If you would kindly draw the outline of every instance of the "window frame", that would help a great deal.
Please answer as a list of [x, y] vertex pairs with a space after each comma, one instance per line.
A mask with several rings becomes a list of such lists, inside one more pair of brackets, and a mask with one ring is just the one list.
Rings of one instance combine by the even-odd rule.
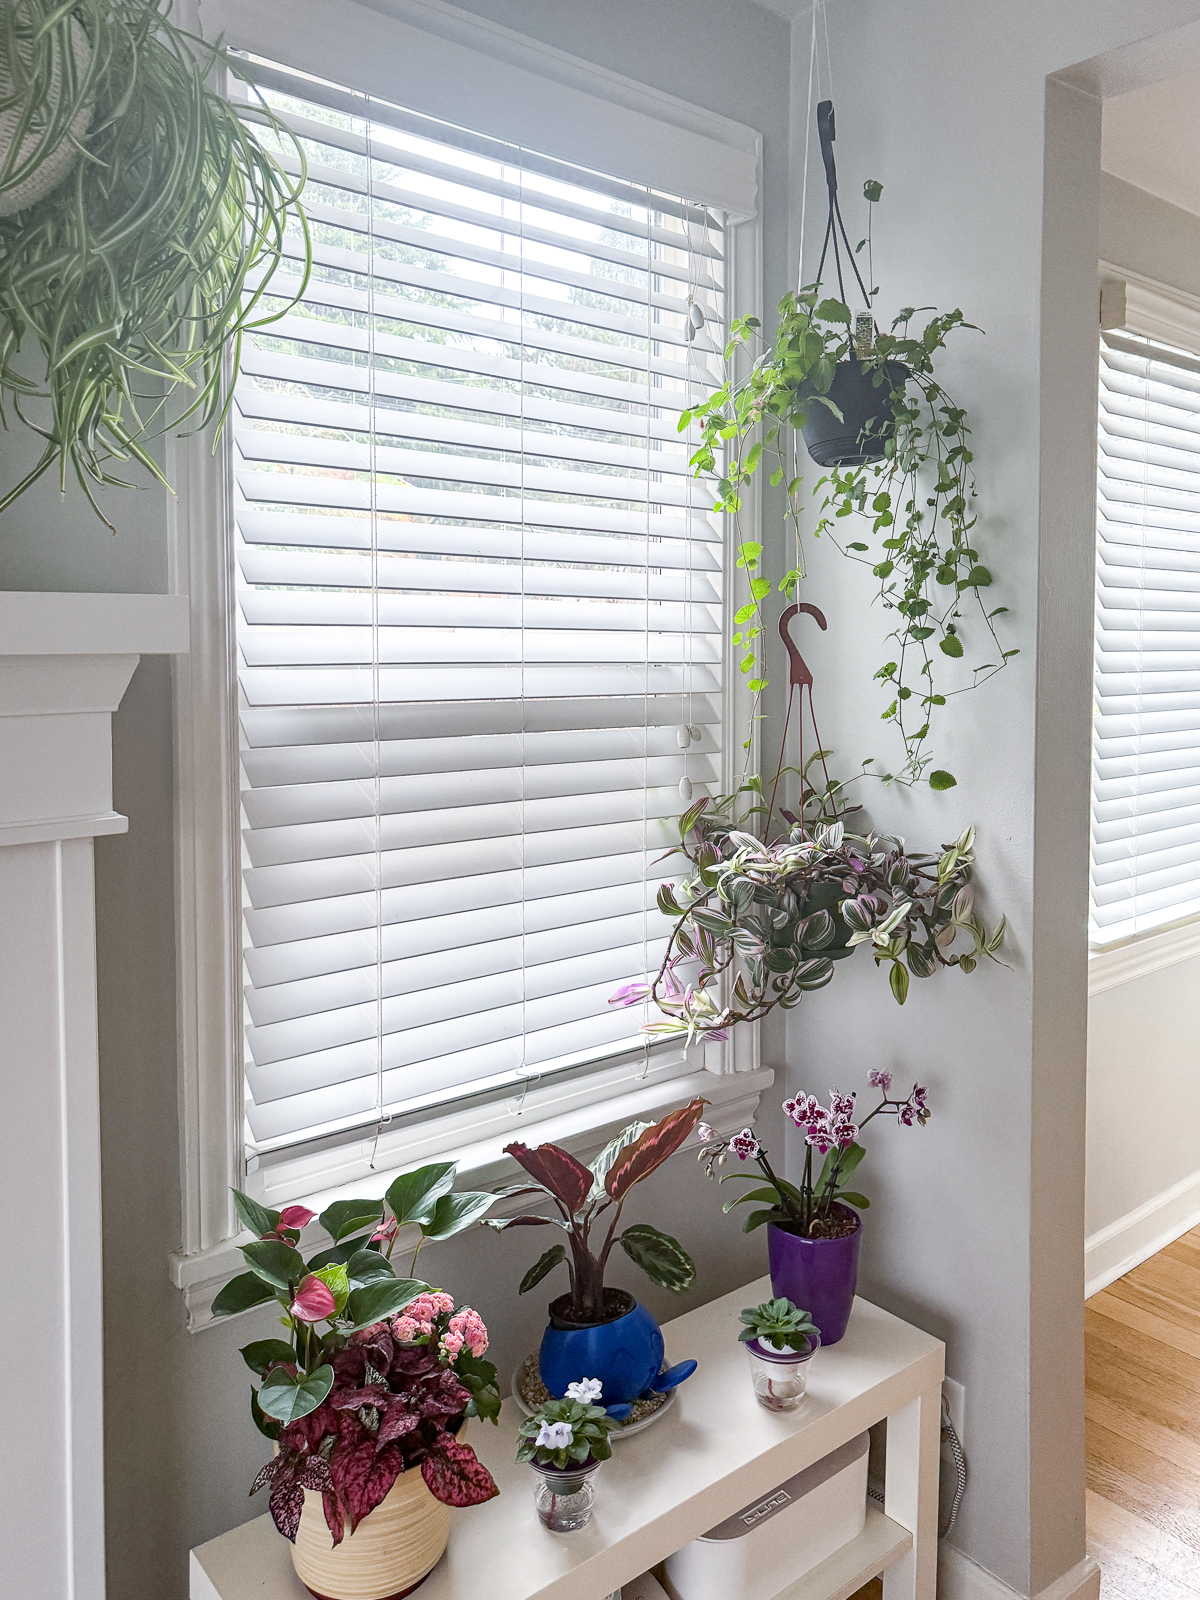
[[[1200, 298], [1103, 259], [1099, 263], [1099, 322], [1096, 345], [1104, 332], [1120, 330], [1200, 355]], [[1196, 913], [1105, 944], [1088, 944], [1088, 992], [1090, 997], [1193, 957], [1200, 949], [1200, 913]], [[1089, 796], [1089, 871], [1092, 845], [1091, 801]], [[1099, 547], [1093, 511], [1094, 551]], [[1095, 645], [1093, 641], [1093, 671], [1095, 666]]]
[[[503, 1143], [517, 1132], [531, 1144], [553, 1137], [586, 1158], [631, 1116], [660, 1114], [689, 1094], [703, 1092], [713, 1105], [710, 1120], [724, 1132], [747, 1123], [774, 1074], [760, 1067], [758, 1026], [737, 1028], [726, 1045], [660, 1048], [635, 1078], [628, 1068], [641, 1054], [600, 1063], [592, 1072], [531, 1084], [515, 1110], [502, 1099], [455, 1105], [380, 1137], [370, 1180], [339, 1172], [338, 1144], [248, 1174], [243, 1149], [240, 838], [230, 446], [207, 431], [167, 440], [167, 474], [177, 493], [167, 512], [169, 591], [190, 596], [193, 650], [173, 667], [177, 1020], [183, 1240], [170, 1261], [172, 1279], [184, 1292], [192, 1330], [207, 1325], [211, 1294], [241, 1266], [230, 1187], [257, 1189], [266, 1204], [329, 1199], [344, 1185], [382, 1192], [396, 1171], [437, 1156], [458, 1158], [464, 1183], [485, 1184], [501, 1177]], [[748, 136], [761, 174], [760, 134], [611, 73], [601, 83], [623, 115], [638, 108], [661, 122], [669, 109], [677, 125], [723, 140], [744, 156]], [[762, 229], [758, 214], [730, 226], [726, 311], [762, 315]], [[723, 664], [723, 782], [730, 788], [751, 709], [750, 694], [726, 647]], [[737, 568], [733, 527], [725, 517], [727, 615], [736, 607]], [[556, 79], [582, 71], [594, 97], [597, 69], [552, 51]], [[759, 539], [760, 507], [757, 492], [743, 507], [741, 539]], [[529, 40], [501, 29], [510, 46], [527, 59]], [[217, 19], [227, 27], [238, 0], [224, 0]], [[440, 28], [452, 8], [438, 6], [428, 14]], [[404, 0], [409, 17], [422, 10], [421, 0]]]

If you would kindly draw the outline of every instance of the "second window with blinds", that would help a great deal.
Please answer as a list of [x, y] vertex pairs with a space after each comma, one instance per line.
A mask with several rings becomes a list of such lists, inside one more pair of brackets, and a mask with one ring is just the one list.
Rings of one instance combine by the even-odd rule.
[[247, 342], [234, 398], [232, 495], [241, 773], [247, 1156], [257, 1161], [364, 1134], [408, 1115], [643, 1054], [643, 1009], [609, 1004], [615, 989], [657, 968], [667, 928], [654, 903], [676, 817], [690, 796], [722, 785], [722, 532], [689, 468], [678, 416], [718, 382], [725, 321], [723, 219], [700, 206], [560, 164], [263, 63], [246, 63], [264, 97], [304, 146], [315, 269], [301, 305]]
[[1145, 290], [1135, 298], [1152, 309], [1140, 319], [1120, 295], [1120, 326], [1107, 331], [1101, 339], [1098, 456], [1095, 697], [1090, 940], [1096, 950], [1200, 916], [1200, 356], [1167, 342], [1171, 306]]

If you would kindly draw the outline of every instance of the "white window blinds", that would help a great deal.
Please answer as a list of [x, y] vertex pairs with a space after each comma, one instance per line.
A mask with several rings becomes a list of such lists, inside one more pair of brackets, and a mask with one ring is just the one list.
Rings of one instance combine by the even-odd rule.
[[1100, 353], [1094, 752], [1092, 816], [1091, 942], [1102, 946], [1200, 913], [1200, 360], [1127, 333], [1109, 332], [1102, 336]]
[[247, 342], [235, 394], [233, 478], [243, 819], [246, 1109], [250, 1150], [262, 1154], [640, 1048], [643, 1010], [609, 1005], [613, 990], [657, 967], [666, 927], [653, 902], [682, 795], [721, 783], [723, 536], [688, 468], [678, 414], [715, 380], [724, 333], [722, 219], [704, 208], [559, 163], [282, 70], [254, 65], [263, 94], [304, 143], [315, 266], [302, 306]]

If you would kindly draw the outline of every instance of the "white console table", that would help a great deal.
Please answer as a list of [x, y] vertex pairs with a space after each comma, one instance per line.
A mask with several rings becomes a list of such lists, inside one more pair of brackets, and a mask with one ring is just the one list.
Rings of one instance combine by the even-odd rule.
[[[944, 1348], [939, 1341], [859, 1298], [844, 1340], [814, 1357], [806, 1402], [793, 1414], [768, 1413], [753, 1398], [747, 1357], [737, 1340], [739, 1310], [770, 1296], [770, 1282], [764, 1278], [665, 1325], [668, 1362], [695, 1357], [700, 1369], [679, 1390], [670, 1414], [638, 1436], [619, 1442], [598, 1475], [592, 1523], [573, 1535], [553, 1535], [540, 1526], [534, 1509], [531, 1470], [513, 1461], [520, 1412], [506, 1400], [499, 1425], [471, 1424], [471, 1443], [494, 1475], [502, 1494], [485, 1505], [456, 1513], [449, 1549], [417, 1593], [424, 1600], [590, 1600], [602, 1598], [780, 1483], [880, 1421], [888, 1418], [885, 1511], [869, 1506], [863, 1534], [784, 1590], [777, 1600], [844, 1600], [882, 1571], [885, 1600], [935, 1600], [938, 1469]], [[309, 1600], [292, 1570], [290, 1548], [264, 1515], [192, 1551], [190, 1600]]]

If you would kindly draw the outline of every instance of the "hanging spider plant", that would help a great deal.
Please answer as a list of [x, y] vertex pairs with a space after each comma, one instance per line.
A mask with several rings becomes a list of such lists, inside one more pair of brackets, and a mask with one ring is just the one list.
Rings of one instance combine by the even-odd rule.
[[[133, 459], [166, 482], [145, 444], [178, 385], [190, 391], [180, 419], [224, 423], [244, 334], [287, 313], [262, 306], [269, 282], [287, 252], [304, 258], [300, 295], [312, 264], [307, 225], [298, 200], [304, 176], [293, 182], [208, 78], [227, 58], [168, 20], [169, 0], [8, 0], [0, 6], [0, 140], [0, 208], [48, 162], [61, 167], [65, 141], [77, 151], [49, 194], [0, 219], [0, 415], [6, 404], [44, 440], [44, 452], [28, 474], [0, 497], [2, 511], [56, 463], [62, 489], [72, 468], [98, 515], [95, 486], [123, 484], [111, 464]], [[45, 376], [30, 377], [28, 350], [39, 349]]]

